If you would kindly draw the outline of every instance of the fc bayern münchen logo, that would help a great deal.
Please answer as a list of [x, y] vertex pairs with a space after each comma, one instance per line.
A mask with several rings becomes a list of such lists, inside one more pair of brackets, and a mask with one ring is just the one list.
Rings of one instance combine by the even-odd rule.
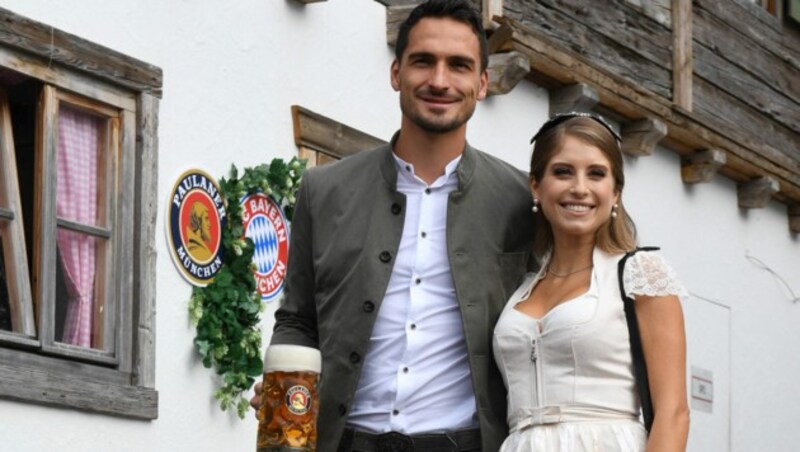
[[241, 203], [243, 208], [243, 225], [246, 237], [250, 238], [254, 242], [255, 248], [253, 260], [256, 265], [254, 273], [257, 291], [261, 294], [262, 301], [268, 302], [276, 298], [282, 292], [288, 259], [289, 246], [287, 221], [282, 210], [273, 199], [262, 193], [255, 193], [242, 199]]
[[221, 267], [223, 258], [223, 249], [221, 241], [222, 229], [225, 224], [227, 215], [223, 199], [219, 192], [219, 187], [216, 181], [203, 171], [193, 169], [183, 173], [171, 191], [167, 213], [167, 236], [170, 252], [176, 265], [185, 279], [194, 285], [202, 287], [210, 283]]

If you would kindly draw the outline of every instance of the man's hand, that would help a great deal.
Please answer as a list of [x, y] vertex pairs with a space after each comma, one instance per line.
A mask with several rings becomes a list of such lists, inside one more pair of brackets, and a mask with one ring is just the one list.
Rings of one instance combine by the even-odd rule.
[[254, 386], [255, 395], [250, 399], [250, 404], [253, 409], [257, 412], [261, 406], [262, 394], [262, 381], [257, 381]]

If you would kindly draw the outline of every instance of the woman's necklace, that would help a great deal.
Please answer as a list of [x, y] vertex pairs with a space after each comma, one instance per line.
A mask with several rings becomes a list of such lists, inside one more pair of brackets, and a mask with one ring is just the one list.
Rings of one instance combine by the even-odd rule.
[[593, 267], [593, 263], [588, 266], [571, 272], [565, 273], [558, 273], [554, 272], [548, 265], [548, 273], [556, 277], [560, 278], [564, 278], [590, 269]]

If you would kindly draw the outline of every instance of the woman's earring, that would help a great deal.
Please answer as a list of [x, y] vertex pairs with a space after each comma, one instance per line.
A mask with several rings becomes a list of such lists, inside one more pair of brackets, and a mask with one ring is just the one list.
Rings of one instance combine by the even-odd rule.
[[539, 209], [538, 205], [538, 201], [535, 197], [533, 200], [532, 212], [534, 213], [538, 213]]
[[613, 219], [617, 218], [618, 214], [617, 213], [618, 204], [614, 204], [612, 208], [611, 217]]

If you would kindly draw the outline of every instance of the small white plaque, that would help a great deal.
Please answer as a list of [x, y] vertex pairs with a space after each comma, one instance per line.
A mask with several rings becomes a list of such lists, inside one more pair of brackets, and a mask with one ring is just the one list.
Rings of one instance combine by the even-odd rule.
[[692, 366], [691, 381], [691, 405], [692, 409], [709, 413], [713, 412], [713, 372], [700, 368]]

